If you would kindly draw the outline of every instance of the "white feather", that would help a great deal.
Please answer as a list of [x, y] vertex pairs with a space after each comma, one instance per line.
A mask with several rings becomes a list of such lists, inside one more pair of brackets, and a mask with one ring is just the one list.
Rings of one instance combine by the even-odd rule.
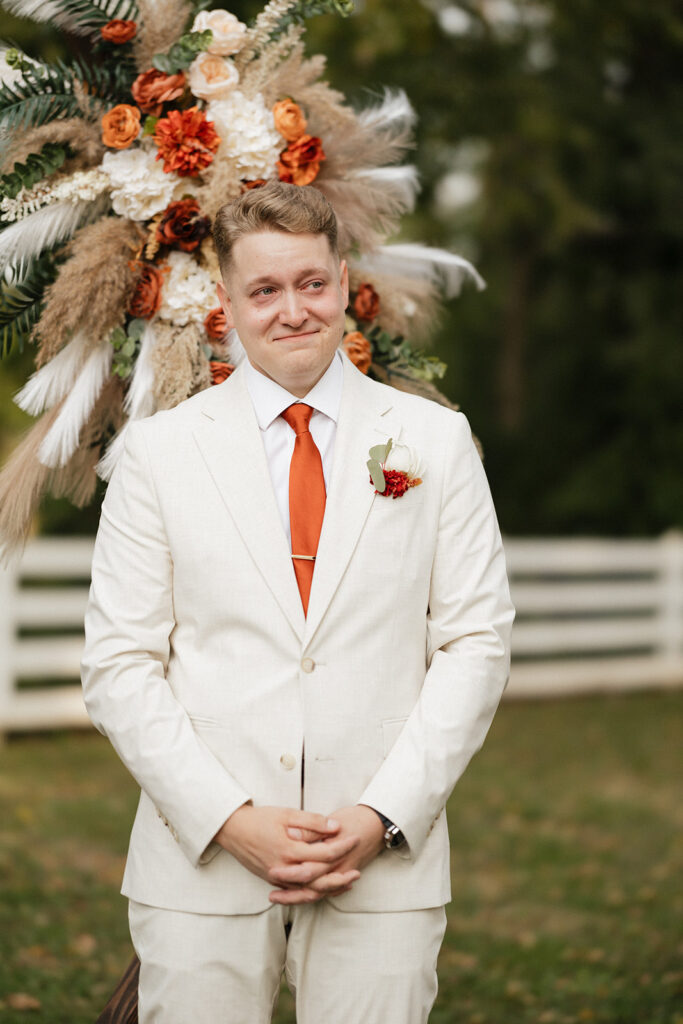
[[124, 448], [126, 434], [130, 422], [154, 414], [156, 402], [153, 390], [154, 380], [154, 371], [151, 357], [156, 341], [153, 324], [149, 323], [146, 327], [141, 339], [141, 347], [124, 401], [124, 410], [128, 417], [127, 421], [109, 443], [105, 452], [96, 467], [97, 474], [105, 481], [109, 480]]
[[246, 353], [240, 338], [236, 330], [233, 328], [228, 332], [227, 339], [227, 347], [229, 360], [236, 368], [246, 357]]
[[459, 292], [465, 278], [471, 278], [479, 290], [486, 288], [485, 282], [474, 266], [466, 259], [442, 249], [434, 248], [415, 243], [405, 243], [384, 246], [355, 260], [354, 264], [365, 270], [394, 275], [427, 279], [440, 286], [448, 297], [455, 297]]
[[[3, 7], [22, 18], [29, 18], [38, 22], [44, 22], [51, 21], [74, 34], [87, 35], [93, 35], [98, 33], [98, 29], [91, 26], [85, 26], [75, 14], [66, 13], [58, 0], [3, 0]], [[107, 4], [99, 4], [103, 15], [125, 19], [135, 16], [135, 5], [131, 3], [128, 10], [117, 13], [118, 0], [108, 0]]]
[[44, 439], [38, 451], [38, 458], [42, 464], [51, 468], [55, 468], [65, 465], [77, 449], [81, 432], [91, 414], [111, 369], [113, 350], [108, 340], [103, 340], [89, 355], [55, 422]]
[[398, 167], [364, 168], [351, 172], [350, 176], [358, 179], [367, 181], [370, 186], [382, 186], [402, 206], [405, 211], [412, 211], [419, 188], [419, 181], [417, 169], [414, 165], [403, 165]]
[[104, 481], [108, 482], [123, 452], [125, 443], [126, 434], [131, 422], [129, 419], [108, 444], [106, 452], [99, 461], [96, 466], [97, 475]]
[[21, 270], [27, 266], [31, 260], [45, 249], [71, 237], [82, 224], [96, 218], [106, 207], [109, 198], [101, 197], [96, 201], [67, 201], [58, 202], [30, 214], [14, 224], [7, 227], [0, 235], [0, 271], [9, 265]]
[[34, 417], [53, 406], [68, 394], [72, 388], [92, 343], [86, 332], [80, 332], [47, 363], [30, 377], [27, 382], [14, 398], [15, 403], [23, 410]]
[[358, 114], [358, 119], [365, 128], [381, 129], [389, 125], [395, 124], [397, 128], [409, 127], [415, 123], [416, 115], [404, 91], [385, 88], [383, 100], [377, 105], [367, 108]]
[[140, 350], [132, 374], [124, 401], [124, 410], [130, 419], [134, 420], [151, 415], [155, 410], [155, 399], [153, 390], [154, 380], [154, 372], [152, 362], [152, 355], [156, 340], [153, 324], [148, 323], [140, 340]]

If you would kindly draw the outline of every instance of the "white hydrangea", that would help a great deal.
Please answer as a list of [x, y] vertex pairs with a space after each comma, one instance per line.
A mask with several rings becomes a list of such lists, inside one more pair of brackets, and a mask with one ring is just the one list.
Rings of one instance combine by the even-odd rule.
[[191, 322], [201, 324], [210, 310], [217, 304], [215, 286], [209, 274], [198, 265], [191, 254], [173, 250], [167, 258], [168, 271], [164, 276], [162, 291], [162, 303], [157, 316], [178, 326], [184, 326]]
[[227, 98], [210, 102], [206, 112], [208, 120], [213, 121], [222, 141], [218, 156], [232, 161], [240, 177], [248, 180], [275, 177], [278, 157], [285, 145], [282, 138], [275, 128], [273, 115], [260, 95], [248, 100], [240, 91], [233, 91]]
[[106, 153], [102, 161], [101, 168], [109, 178], [113, 210], [120, 216], [135, 220], [147, 220], [167, 207], [178, 184], [178, 177], [173, 173], [164, 173], [162, 163], [155, 158], [156, 150], [137, 148]]

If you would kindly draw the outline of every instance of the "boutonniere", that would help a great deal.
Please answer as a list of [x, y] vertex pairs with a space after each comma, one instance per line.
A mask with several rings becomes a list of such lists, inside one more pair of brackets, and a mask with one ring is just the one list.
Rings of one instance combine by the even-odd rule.
[[385, 444], [373, 446], [369, 451], [370, 458], [367, 463], [371, 481], [377, 493], [388, 497], [399, 498], [410, 488], [421, 484], [419, 459], [414, 449], [406, 445], [394, 444], [392, 438]]

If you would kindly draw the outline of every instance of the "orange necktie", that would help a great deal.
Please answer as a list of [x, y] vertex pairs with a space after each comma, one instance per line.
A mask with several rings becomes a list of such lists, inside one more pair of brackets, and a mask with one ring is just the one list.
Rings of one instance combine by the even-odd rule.
[[281, 415], [296, 434], [294, 449], [290, 465], [289, 486], [289, 506], [293, 564], [305, 615], [307, 610], [319, 538], [325, 510], [326, 494], [321, 456], [309, 430], [309, 424], [314, 408], [302, 403], [290, 405]]

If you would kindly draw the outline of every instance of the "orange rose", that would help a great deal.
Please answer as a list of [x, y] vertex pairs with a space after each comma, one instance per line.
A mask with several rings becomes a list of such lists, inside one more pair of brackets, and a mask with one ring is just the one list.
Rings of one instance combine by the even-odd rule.
[[131, 21], [115, 19], [110, 21], [100, 29], [101, 35], [104, 40], [116, 44], [123, 44], [133, 39], [136, 34], [137, 27], [135, 21]]
[[325, 160], [325, 156], [320, 138], [303, 135], [297, 140], [289, 144], [286, 150], [282, 151], [278, 165], [278, 173], [280, 180], [300, 186], [304, 186], [312, 183], [318, 175], [321, 161]]
[[170, 246], [177, 245], [182, 251], [193, 252], [210, 232], [210, 219], [199, 216], [199, 205], [196, 199], [188, 198], [171, 203], [166, 209], [156, 231], [156, 241]]
[[111, 148], [122, 149], [128, 148], [136, 139], [140, 130], [140, 111], [135, 107], [125, 104], [119, 104], [102, 117], [102, 140], [105, 145]]
[[219, 342], [223, 341], [228, 331], [227, 319], [222, 308], [219, 306], [213, 308], [207, 315], [204, 321], [205, 330], [210, 343]]
[[345, 335], [342, 342], [342, 347], [345, 353], [351, 361], [362, 373], [367, 374], [372, 361], [372, 349], [370, 343], [361, 332], [357, 331]]
[[162, 111], [163, 103], [171, 101], [181, 96], [185, 87], [185, 76], [183, 72], [172, 75], [168, 75], [156, 69], [152, 69], [140, 74], [131, 85], [131, 92], [135, 101], [142, 111], [153, 116], [159, 116]]
[[228, 363], [212, 360], [210, 363], [211, 374], [212, 378], [212, 384], [216, 385], [221, 383], [229, 377], [233, 372], [235, 368], [234, 365]]
[[356, 318], [360, 320], [371, 321], [378, 315], [380, 309], [379, 296], [371, 284], [367, 283], [362, 283], [358, 289], [353, 306], [353, 310]]
[[149, 319], [154, 316], [161, 306], [163, 275], [158, 268], [150, 264], [143, 264], [134, 294], [128, 308], [130, 315], [137, 318]]
[[289, 98], [275, 103], [272, 109], [276, 129], [284, 138], [288, 142], [296, 141], [305, 133], [307, 125], [306, 119], [299, 105]]

